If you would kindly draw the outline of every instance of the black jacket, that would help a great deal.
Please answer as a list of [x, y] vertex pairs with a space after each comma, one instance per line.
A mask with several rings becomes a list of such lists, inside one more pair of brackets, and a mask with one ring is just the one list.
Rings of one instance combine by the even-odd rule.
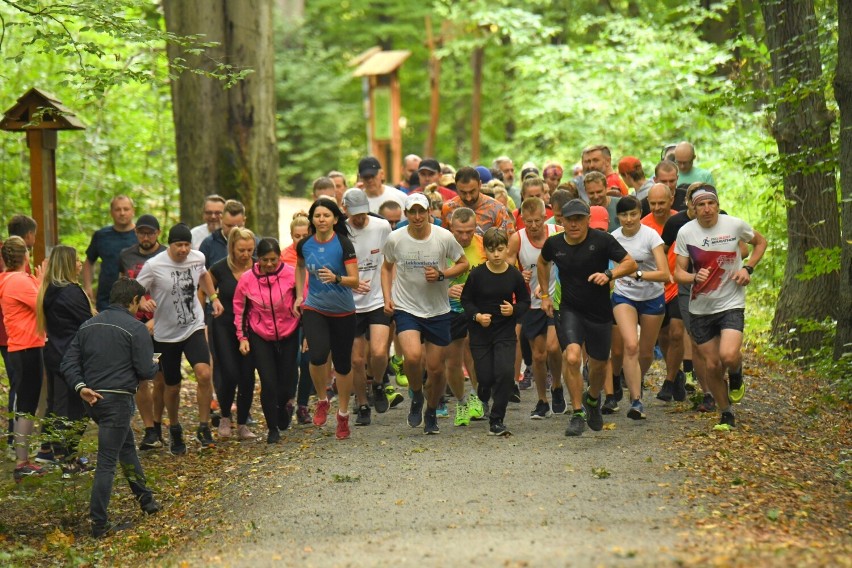
[[86, 386], [96, 391], [135, 393], [140, 379], [144, 380], [153, 378], [159, 367], [153, 360], [153, 343], [147, 328], [123, 307], [111, 304], [107, 309], [82, 324], [65, 355], [60, 368], [68, 385], [77, 392]]
[[46, 289], [43, 300], [43, 307], [45, 315], [47, 340], [44, 351], [44, 358], [46, 366], [52, 371], [58, 371], [63, 357], [81, 324], [92, 317], [90, 301], [79, 285], [71, 284], [61, 287], [50, 284]]

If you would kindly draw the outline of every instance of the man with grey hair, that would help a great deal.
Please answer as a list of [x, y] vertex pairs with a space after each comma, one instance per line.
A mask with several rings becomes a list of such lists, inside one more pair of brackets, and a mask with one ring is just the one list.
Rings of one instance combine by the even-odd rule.
[[492, 167], [499, 170], [503, 176], [503, 181], [508, 194], [512, 198], [513, 202], [519, 205], [521, 202], [520, 188], [513, 186], [515, 178], [513, 161], [507, 156], [500, 156], [494, 160]]
[[686, 141], [682, 141], [675, 146], [674, 154], [675, 162], [679, 171], [677, 182], [679, 186], [685, 184], [689, 185], [698, 182], [714, 185], [714, 179], [710, 171], [694, 166], [694, 162], [696, 157], [694, 146], [690, 143]]
[[198, 250], [205, 238], [221, 227], [221, 221], [226, 201], [225, 198], [217, 194], [211, 194], [206, 197], [204, 202], [202, 211], [204, 222], [196, 226], [191, 229], [192, 239], [192, 248]]
[[410, 193], [413, 188], [411, 184], [412, 177], [414, 173], [418, 172], [421, 161], [421, 157], [415, 154], [409, 154], [403, 158], [403, 178], [398, 187], [401, 190], [406, 193]]

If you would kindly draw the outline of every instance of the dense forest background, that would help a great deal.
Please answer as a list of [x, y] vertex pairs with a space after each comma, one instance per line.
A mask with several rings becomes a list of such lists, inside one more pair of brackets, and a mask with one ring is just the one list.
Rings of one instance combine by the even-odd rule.
[[[404, 123], [403, 152], [423, 155], [430, 124], [430, 74], [440, 62], [440, 108], [434, 157], [457, 166], [471, 162], [472, 61], [476, 53], [483, 61], [481, 164], [489, 164], [497, 155], [510, 155], [519, 169], [522, 162], [556, 160], [568, 166], [578, 162], [583, 146], [602, 142], [612, 147], [614, 164], [622, 155], [638, 156], [650, 175], [664, 144], [687, 139], [696, 145], [697, 165], [713, 171], [725, 210], [751, 221], [771, 241], [753, 297], [767, 310], [752, 315], [767, 327], [785, 275], [788, 241], [789, 171], [831, 171], [832, 196], [840, 195], [834, 172], [837, 167], [840, 122], [829, 119], [830, 147], [815, 149], [816, 159], [796, 161], [780, 155], [776, 141], [779, 108], [812, 92], [824, 98], [831, 118], [839, 113], [832, 86], [837, 63], [838, 3], [737, 0], [680, 2], [675, 0], [533, 0], [521, 3], [508, 1], [312, 0], [259, 0], [274, 13], [274, 62], [279, 191], [282, 195], [307, 196], [313, 179], [335, 168], [347, 173], [354, 183], [357, 160], [367, 152], [362, 81], [352, 77], [351, 59], [372, 46], [413, 52], [400, 71]], [[0, 0], [0, 106], [4, 110], [33, 85], [52, 93], [82, 119], [86, 131], [59, 133], [57, 173], [62, 241], [82, 245], [92, 230], [108, 222], [107, 201], [120, 192], [137, 199], [137, 213], [153, 212], [166, 227], [180, 218], [180, 197], [170, 79], [177, 75], [166, 56], [167, 27], [160, 4], [141, 0], [84, 2], [52, 19], [43, 16], [44, 2]], [[770, 26], [789, 5], [813, 5], [813, 37], [806, 38], [819, 57], [805, 79], [781, 83], [773, 72]], [[28, 152], [24, 135], [0, 132], [0, 208], [5, 214], [29, 210]], [[813, 279], [833, 272], [836, 283], [841, 249], [828, 242], [794, 272]], [[248, 75], [252, 69], [224, 69], [223, 85]], [[211, 118], [201, 113], [189, 118], [200, 129]], [[74, 46], [58, 41], [64, 30], [78, 38]], [[430, 53], [426, 29], [431, 28], [436, 48]], [[195, 211], [184, 220], [198, 223]]]

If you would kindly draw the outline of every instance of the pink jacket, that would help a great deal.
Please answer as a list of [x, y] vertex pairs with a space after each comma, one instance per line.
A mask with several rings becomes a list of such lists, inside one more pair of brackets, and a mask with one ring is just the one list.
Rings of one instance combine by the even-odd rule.
[[257, 263], [241, 276], [235, 291], [233, 303], [238, 340], [242, 341], [248, 338], [249, 329], [266, 341], [273, 341], [290, 336], [298, 327], [299, 319], [293, 315], [291, 310], [295, 299], [295, 272], [293, 268], [281, 262], [276, 272], [269, 274], [262, 273]]

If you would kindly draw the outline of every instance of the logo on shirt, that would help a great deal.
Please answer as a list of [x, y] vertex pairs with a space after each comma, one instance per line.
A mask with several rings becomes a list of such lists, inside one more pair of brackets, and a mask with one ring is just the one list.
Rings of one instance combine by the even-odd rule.
[[183, 270], [179, 269], [171, 271], [172, 285], [171, 295], [173, 304], [177, 317], [177, 324], [184, 326], [188, 326], [196, 322], [197, 318], [194, 308], [196, 287], [195, 282], [192, 276], [192, 268], [188, 268]]

